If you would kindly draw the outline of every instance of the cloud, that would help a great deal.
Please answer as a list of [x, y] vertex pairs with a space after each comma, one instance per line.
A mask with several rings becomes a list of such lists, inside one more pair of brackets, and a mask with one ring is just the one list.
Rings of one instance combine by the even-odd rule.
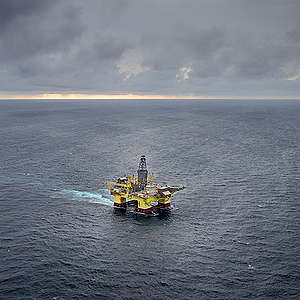
[[193, 71], [192, 70], [191, 66], [187, 66], [189, 67], [181, 67], [178, 71], [176, 75], [176, 78], [178, 82], [179, 82], [189, 79], [189, 73]]
[[46, 0], [42, 1], [38, 0], [28, 0], [24, 1], [18, 0], [2, 0], [0, 3], [0, 33], [4, 31], [11, 23], [16, 21], [19, 18], [28, 16], [33, 15], [42, 11], [44, 11], [55, 4], [56, 0]]
[[300, 78], [300, 68], [299, 68], [295, 71], [294, 75], [289, 76], [287, 79], [288, 80], [292, 81], [296, 80]]
[[287, 63], [283, 66], [282, 70], [281, 70], [284, 75], [284, 78], [289, 81], [294, 81], [300, 78], [300, 67], [298, 67], [300, 64], [300, 62], [297, 62], [293, 61], [288, 63]]
[[35, 91], [43, 93], [69, 91], [87, 91], [95, 93], [111, 92], [189, 94], [228, 94], [232, 93], [269, 94], [287, 93], [300, 94], [298, 79], [300, 60], [300, 1], [293, 0], [253, 1], [183, 0], [117, 0], [113, 1], [95, 0], [1, 0], [0, 5], [0, 71], [0, 87], [1, 91]]
[[150, 67], [144, 66], [142, 64], [142, 56], [133, 52], [129, 52], [129, 53], [124, 54], [120, 61], [117, 63], [117, 67], [119, 71], [120, 74], [124, 75], [124, 80], [127, 80], [138, 75], [142, 73], [150, 70]]
[[25, 65], [27, 59], [38, 61], [39, 57], [45, 54], [55, 55], [59, 52], [66, 52], [71, 45], [72, 41], [82, 34], [83, 26], [77, 19], [78, 13], [77, 8], [72, 6], [68, 6], [61, 8], [55, 6], [56, 1], [45, 1], [44, 5], [39, 4], [41, 1], [19, 1], [15, 0], [11, 1], [4, 0], [4, 3], [11, 2], [5, 6], [2, 2], [1, 6], [8, 10], [8, 15], [5, 20], [6, 24], [5, 29], [2, 29], [0, 37], [0, 61], [8, 62], [16, 67], [18, 64]]

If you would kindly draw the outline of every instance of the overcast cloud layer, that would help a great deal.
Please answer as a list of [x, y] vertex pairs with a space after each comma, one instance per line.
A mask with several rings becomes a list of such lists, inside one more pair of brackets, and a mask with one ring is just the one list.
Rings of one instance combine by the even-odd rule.
[[204, 96], [300, 96], [300, 0], [116, 0], [0, 0], [0, 94], [12, 92], [19, 94], [34, 93], [99, 93], [103, 94], [118, 93], [131, 93], [176, 95], [190, 94]]

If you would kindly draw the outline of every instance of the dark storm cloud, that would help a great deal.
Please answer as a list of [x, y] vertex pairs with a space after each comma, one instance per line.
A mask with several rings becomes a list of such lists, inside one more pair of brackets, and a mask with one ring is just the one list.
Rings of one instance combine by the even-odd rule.
[[299, 29], [295, 29], [286, 33], [287, 41], [292, 43], [296, 43], [299, 44], [300, 42], [300, 29], [298, 28]]
[[45, 1], [37, 0], [12, 0], [6, 1], [8, 0], [4, 0], [0, 1], [0, 30], [3, 31], [8, 24], [9, 24], [16, 19], [21, 16], [31, 15], [39, 12], [46, 9], [50, 6], [54, 4], [56, 0], [50, 1], [52, 0], [43, 0]]
[[221, 95], [225, 93], [237, 94], [242, 93], [273, 94], [293, 91], [294, 95], [300, 92], [299, 82], [300, 74], [300, 20], [299, 16], [300, 1], [292, 0], [241, 1], [235, 0], [222, 1], [214, 0], [169, 0], [159, 1], [133, 0], [129, 1], [115, 0], [110, 1], [98, 0], [59, 0], [51, 1], [25, 0], [0, 0], [0, 89], [5, 90], [34, 90], [38, 87], [43, 87], [42, 91], [65, 90], [97, 92], [125, 92], [168, 93], [172, 94], [185, 93]]
[[5, 19], [5, 26], [0, 34], [0, 60], [13, 60], [18, 62], [23, 59], [44, 53], [53, 53], [64, 47], [82, 32], [81, 25], [76, 20], [78, 12], [75, 8], [69, 7], [62, 10], [55, 9], [55, 5], [56, 1], [42, 1], [32, 0], [28, 1], [14, 0], [5, 5], [1, 2], [2, 9], [7, 9], [8, 13]]

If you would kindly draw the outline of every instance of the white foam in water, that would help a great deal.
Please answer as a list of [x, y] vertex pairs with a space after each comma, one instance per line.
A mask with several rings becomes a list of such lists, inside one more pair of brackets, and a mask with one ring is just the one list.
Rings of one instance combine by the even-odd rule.
[[109, 195], [104, 195], [97, 193], [81, 191], [73, 190], [64, 190], [60, 191], [65, 194], [69, 194], [71, 195], [73, 199], [77, 199], [86, 201], [94, 203], [97, 203], [109, 206], [113, 206], [113, 200], [111, 196]]

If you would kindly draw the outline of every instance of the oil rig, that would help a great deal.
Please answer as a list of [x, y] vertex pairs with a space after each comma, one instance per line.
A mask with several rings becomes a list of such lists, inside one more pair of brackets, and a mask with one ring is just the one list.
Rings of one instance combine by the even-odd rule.
[[171, 199], [174, 193], [183, 189], [184, 189], [184, 186], [175, 186], [163, 185], [154, 183], [154, 173], [148, 178], [148, 173], [145, 155], [142, 155], [140, 159], [139, 165], [136, 178], [134, 173], [130, 176], [119, 177], [116, 182], [111, 182], [107, 181], [103, 183], [110, 184], [110, 194], [114, 196], [114, 208], [118, 210], [125, 210], [129, 207], [133, 207], [133, 211], [138, 214], [149, 215], [158, 215], [171, 209]]

